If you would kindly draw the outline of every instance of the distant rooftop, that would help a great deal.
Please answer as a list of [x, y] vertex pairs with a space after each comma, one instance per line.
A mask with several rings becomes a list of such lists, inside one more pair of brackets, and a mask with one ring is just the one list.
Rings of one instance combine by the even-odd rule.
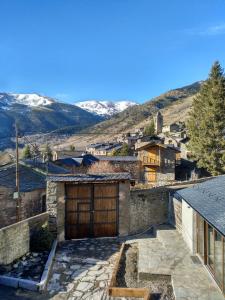
[[98, 150], [105, 150], [118, 149], [122, 147], [122, 144], [120, 143], [94, 143], [96, 144], [91, 144], [86, 147], [89, 148], [94, 148]]
[[104, 160], [108, 161], [127, 162], [134, 162], [138, 161], [138, 158], [135, 156], [96, 156], [96, 158], [98, 158], [101, 162], [101, 160], [106, 161]]
[[225, 235], [225, 175], [222, 175], [208, 180], [202, 183], [197, 184], [192, 187], [180, 190], [175, 193], [175, 196], [179, 197], [183, 199], [195, 210], [214, 227], [224, 235]]

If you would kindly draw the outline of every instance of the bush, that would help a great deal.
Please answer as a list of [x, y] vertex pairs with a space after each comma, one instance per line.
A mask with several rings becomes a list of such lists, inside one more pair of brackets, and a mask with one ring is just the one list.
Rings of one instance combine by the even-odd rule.
[[51, 249], [51, 247], [53, 240], [53, 236], [49, 231], [47, 226], [45, 225], [39, 230], [34, 232], [31, 237], [30, 242], [30, 248], [32, 252], [38, 252], [47, 251]]

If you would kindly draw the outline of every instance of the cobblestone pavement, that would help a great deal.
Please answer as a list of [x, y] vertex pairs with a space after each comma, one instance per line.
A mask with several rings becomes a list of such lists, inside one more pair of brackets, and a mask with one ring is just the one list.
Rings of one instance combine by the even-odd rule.
[[64, 242], [58, 249], [56, 255], [51, 277], [48, 284], [47, 289], [51, 299], [62, 299], [75, 300], [80, 299], [93, 300], [108, 299], [106, 289], [110, 281], [116, 256], [119, 250], [121, 244], [118, 239], [86, 239], [88, 240], [70, 241]]

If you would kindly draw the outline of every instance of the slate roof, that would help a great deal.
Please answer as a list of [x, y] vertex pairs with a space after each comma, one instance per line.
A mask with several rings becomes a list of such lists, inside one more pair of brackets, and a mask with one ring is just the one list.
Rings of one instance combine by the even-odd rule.
[[224, 235], [225, 235], [225, 175], [222, 175], [208, 180], [202, 183], [197, 184], [190, 188], [183, 189], [176, 192], [175, 196], [181, 197], [183, 199], [195, 210], [214, 227]]
[[[45, 189], [46, 187], [46, 179], [45, 181], [46, 176], [39, 173], [33, 170], [29, 167], [23, 165], [19, 165], [20, 185], [20, 191], [22, 192], [26, 192], [38, 189]], [[16, 168], [15, 164], [10, 166], [0, 168], [0, 186], [4, 186], [4, 187], [12, 189], [15, 191], [16, 185]]]
[[[78, 167], [82, 165], [85, 166], [89, 166], [95, 162], [99, 160], [99, 159], [94, 156], [90, 154], [84, 154], [86, 155], [75, 157], [70, 157], [62, 159], [59, 159], [55, 161], [56, 164], [68, 166], [74, 166]], [[61, 174], [61, 172], [58, 172], [58, 174]]]
[[47, 181], [58, 182], [86, 182], [97, 182], [110, 181], [114, 181], [131, 180], [131, 177], [129, 173], [123, 172], [125, 173], [109, 173], [89, 174], [85, 174], [65, 175], [51, 175], [47, 176]]
[[22, 161], [22, 164], [24, 164], [28, 166], [39, 170], [43, 172], [47, 173], [47, 172], [51, 174], [66, 174], [70, 173], [68, 170], [60, 166], [58, 166], [52, 162], [47, 162], [43, 163], [41, 160], [37, 160], [27, 159]]
[[138, 160], [139, 159], [135, 156], [96, 156], [96, 158], [98, 158], [101, 162], [101, 160], [104, 161], [126, 162], [137, 162]]

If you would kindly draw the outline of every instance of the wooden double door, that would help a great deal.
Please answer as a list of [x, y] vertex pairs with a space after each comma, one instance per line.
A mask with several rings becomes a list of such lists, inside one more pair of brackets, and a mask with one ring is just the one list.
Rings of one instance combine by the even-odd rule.
[[72, 239], [90, 237], [104, 237], [117, 235], [118, 229], [118, 183], [96, 184], [84, 184], [80, 185], [70, 184], [66, 184], [66, 217], [65, 221], [66, 239]]

